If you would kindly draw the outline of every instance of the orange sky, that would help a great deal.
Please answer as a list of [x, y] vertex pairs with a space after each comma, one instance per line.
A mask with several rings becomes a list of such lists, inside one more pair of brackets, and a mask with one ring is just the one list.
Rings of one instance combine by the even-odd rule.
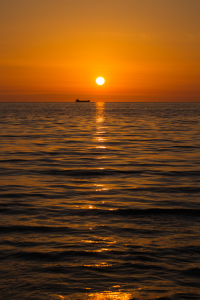
[[[99, 100], [116, 101], [200, 101], [200, 0], [103, 0], [99, 1], [89, 0], [8, 0], [0, 2], [0, 101], [38, 100], [53, 101], [74, 101], [77, 97], [81, 99], [88, 97], [92, 101]], [[95, 81], [98, 76], [104, 77], [106, 81], [103, 86], [98, 86]], [[21, 93], [27, 95], [21, 97]]]

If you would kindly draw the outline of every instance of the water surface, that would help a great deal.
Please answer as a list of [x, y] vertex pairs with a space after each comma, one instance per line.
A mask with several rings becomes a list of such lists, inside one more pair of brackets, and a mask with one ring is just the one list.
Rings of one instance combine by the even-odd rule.
[[0, 233], [0, 264], [1, 268], [0, 299], [15, 300], [35, 299], [66, 300], [89, 299], [93, 300], [110, 299], [128, 300], [133, 299], [200, 299], [200, 237], [200, 107], [200, 103], [0, 103]]

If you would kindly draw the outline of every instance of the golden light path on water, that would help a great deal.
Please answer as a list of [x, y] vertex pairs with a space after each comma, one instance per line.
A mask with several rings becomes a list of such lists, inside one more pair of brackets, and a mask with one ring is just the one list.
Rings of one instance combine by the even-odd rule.
[[[133, 293], [118, 292], [104, 291], [106, 292], [96, 293], [88, 293], [88, 294], [84, 296], [83, 295], [72, 297], [74, 296], [65, 297], [61, 295], [56, 296], [56, 300], [76, 300], [80, 299], [85, 300], [130, 300], [134, 297], [138, 296], [138, 291], [135, 291], [134, 295]], [[113, 287], [117, 287], [119, 286], [115, 286]]]
[[[102, 149], [102, 150], [106, 149], [106, 148], [105, 144], [106, 140], [105, 136], [107, 127], [103, 125], [104, 119], [104, 115], [105, 103], [103, 102], [97, 102], [96, 105], [96, 127], [95, 138], [94, 140], [96, 144], [97, 142], [96, 149]], [[108, 190], [108, 189], [104, 184], [100, 183], [96, 183], [95, 185], [96, 187], [96, 191], [99, 192]], [[97, 158], [100, 162], [103, 158], [104, 160], [106, 157], [105, 155], [101, 155], [103, 156], [98, 156]], [[101, 166], [97, 168], [100, 170], [102, 170], [105, 169]]]
[[[65, 296], [59, 295], [57, 299], [64, 300], [75, 300], [79, 299], [88, 300], [130, 300], [134, 297], [138, 296], [138, 290], [131, 293], [129, 292], [125, 292], [119, 291], [121, 287], [118, 285], [114, 285], [109, 289], [113, 291], [106, 291], [94, 293], [89, 293], [78, 295]], [[106, 138], [106, 133], [107, 127], [104, 123], [105, 119], [104, 117], [105, 103], [103, 102], [96, 102], [96, 130], [94, 136], [94, 140], [93, 140], [96, 145], [96, 149], [102, 151], [107, 148], [106, 143], [107, 139]], [[113, 265], [106, 262], [97, 262], [94, 264], [83, 265], [86, 267], [92, 267], [105, 268], [110, 267]], [[109, 190], [109, 189], [103, 182], [99, 182], [95, 183], [96, 192], [101, 192]], [[102, 155], [97, 156], [98, 164], [97, 169], [102, 170], [104, 169], [102, 161], [106, 159], [106, 153], [103, 152]], [[106, 248], [102, 248], [97, 250], [93, 250], [93, 252], [97, 252], [110, 251], [111, 249]], [[85, 243], [94, 243], [94, 240], [84, 240]], [[111, 241], [107, 240], [107, 243], [110, 244], [116, 243], [116, 241]], [[89, 205], [89, 209], [95, 209], [94, 205]], [[86, 291], [91, 289], [86, 287]], [[106, 201], [102, 201], [103, 204]], [[99, 241], [96, 243], [100, 243]]]
[[113, 300], [111, 299], [116, 300], [129, 300], [133, 297], [132, 296], [130, 293], [118, 292], [105, 292], [101, 293], [91, 293], [89, 296], [91, 300]]

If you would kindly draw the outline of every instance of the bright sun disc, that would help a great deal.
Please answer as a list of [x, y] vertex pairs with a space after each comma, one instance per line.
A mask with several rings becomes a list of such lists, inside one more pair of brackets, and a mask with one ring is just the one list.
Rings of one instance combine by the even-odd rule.
[[103, 85], [105, 82], [105, 81], [103, 77], [99, 77], [96, 79], [96, 83], [99, 85]]

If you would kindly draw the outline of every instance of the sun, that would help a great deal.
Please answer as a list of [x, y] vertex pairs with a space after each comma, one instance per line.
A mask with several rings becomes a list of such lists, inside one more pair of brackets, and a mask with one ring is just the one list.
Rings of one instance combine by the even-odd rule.
[[99, 77], [96, 79], [96, 83], [99, 85], [103, 85], [105, 83], [105, 79], [103, 77]]

